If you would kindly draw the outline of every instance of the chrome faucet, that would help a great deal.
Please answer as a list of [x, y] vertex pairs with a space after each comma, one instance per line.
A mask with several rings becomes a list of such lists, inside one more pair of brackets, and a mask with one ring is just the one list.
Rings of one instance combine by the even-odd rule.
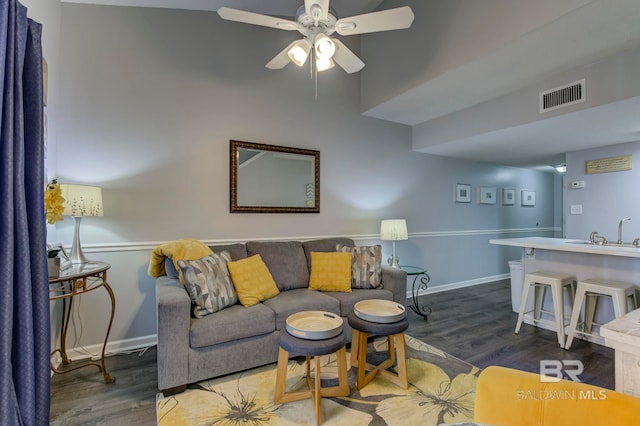
[[631, 220], [631, 217], [627, 217], [620, 220], [618, 227], [618, 238], [617, 243], [618, 245], [622, 245], [623, 244], [622, 237], [622, 230], [623, 222], [630, 220]]
[[608, 241], [606, 237], [602, 235], [599, 235], [597, 231], [594, 231], [590, 233], [589, 242], [590, 244], [599, 245], [607, 245]]

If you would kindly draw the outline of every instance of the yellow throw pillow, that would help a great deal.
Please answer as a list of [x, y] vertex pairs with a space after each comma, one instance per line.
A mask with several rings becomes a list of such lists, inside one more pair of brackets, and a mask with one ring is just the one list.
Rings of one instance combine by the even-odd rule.
[[309, 288], [311, 290], [342, 292], [351, 292], [351, 253], [341, 252], [311, 252], [311, 270]]
[[228, 262], [227, 265], [240, 302], [243, 306], [247, 307], [252, 306], [278, 295], [279, 291], [273, 278], [266, 265], [259, 254], [250, 257], [236, 261]]

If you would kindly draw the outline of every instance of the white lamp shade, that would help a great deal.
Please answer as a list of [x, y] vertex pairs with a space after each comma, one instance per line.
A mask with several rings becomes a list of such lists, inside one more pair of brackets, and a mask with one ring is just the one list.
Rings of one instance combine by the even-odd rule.
[[380, 237], [381, 240], [390, 240], [394, 241], [401, 240], [408, 240], [408, 235], [406, 223], [406, 220], [402, 219], [394, 219], [390, 220], [381, 220]]
[[104, 216], [101, 187], [83, 185], [67, 184], [60, 184], [61, 193], [65, 200], [63, 215], [72, 216]]
[[298, 66], [303, 66], [307, 59], [311, 48], [311, 44], [306, 39], [302, 39], [295, 43], [287, 53], [291, 61]]
[[328, 59], [332, 58], [336, 50], [336, 46], [332, 39], [324, 34], [318, 34], [315, 39], [315, 49], [316, 57], [320, 59]]
[[316, 68], [318, 72], [326, 71], [327, 70], [333, 68], [335, 64], [333, 60], [334, 59], [329, 58], [327, 59], [317, 58], [316, 61]]

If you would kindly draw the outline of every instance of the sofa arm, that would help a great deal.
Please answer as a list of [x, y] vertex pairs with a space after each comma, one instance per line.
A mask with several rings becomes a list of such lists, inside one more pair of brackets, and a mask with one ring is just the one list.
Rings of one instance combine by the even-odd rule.
[[628, 425], [637, 424], [637, 414], [640, 410], [640, 399], [632, 396], [595, 386], [566, 380], [551, 382], [543, 382], [538, 374], [497, 366], [491, 366], [483, 370], [477, 381], [475, 398], [474, 421], [479, 423], [516, 426], [533, 424], [542, 426], [547, 425]]
[[156, 282], [157, 324], [157, 363], [158, 389], [164, 390], [188, 384], [188, 358], [191, 302], [187, 291], [177, 278], [170, 278], [166, 276], [160, 276]]
[[393, 268], [386, 266], [382, 266], [382, 286], [383, 288], [392, 292], [394, 301], [399, 303], [406, 307], [407, 305], [407, 275], [406, 271], [397, 268]]

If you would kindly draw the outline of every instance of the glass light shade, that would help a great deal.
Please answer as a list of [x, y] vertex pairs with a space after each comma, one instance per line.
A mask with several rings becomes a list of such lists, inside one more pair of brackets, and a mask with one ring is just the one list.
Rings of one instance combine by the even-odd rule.
[[332, 58], [325, 59], [317, 58], [316, 61], [316, 68], [318, 72], [320, 72], [333, 68], [335, 64]]
[[390, 220], [381, 220], [380, 237], [381, 240], [390, 240], [394, 241], [401, 240], [408, 240], [408, 235], [406, 223], [406, 220], [402, 219], [394, 219]]
[[332, 58], [336, 50], [335, 44], [331, 38], [324, 34], [318, 34], [315, 39], [315, 52], [318, 59], [327, 59]]
[[305, 39], [299, 41], [288, 51], [288, 55], [291, 61], [298, 66], [302, 66], [306, 61], [308, 57], [311, 48], [311, 44]]
[[103, 216], [102, 190], [100, 187], [83, 185], [67, 184], [60, 184], [61, 193], [65, 200], [63, 215], [72, 216]]

